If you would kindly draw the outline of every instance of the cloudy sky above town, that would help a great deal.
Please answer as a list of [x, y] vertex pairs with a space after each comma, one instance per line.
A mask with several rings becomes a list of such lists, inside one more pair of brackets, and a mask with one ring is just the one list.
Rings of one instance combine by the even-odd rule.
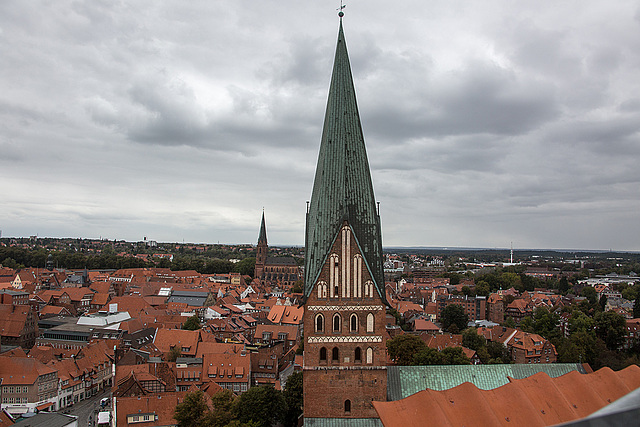
[[[215, 243], [256, 243], [263, 207], [270, 245], [303, 245], [306, 202], [310, 197], [338, 28], [337, 1], [315, 0], [293, 1], [28, 1], [0, 1], [0, 227], [3, 236], [77, 237]], [[640, 4], [636, 1], [502, 1], [346, 0], [344, 24], [376, 196], [380, 202], [384, 246], [509, 247], [640, 250]]]

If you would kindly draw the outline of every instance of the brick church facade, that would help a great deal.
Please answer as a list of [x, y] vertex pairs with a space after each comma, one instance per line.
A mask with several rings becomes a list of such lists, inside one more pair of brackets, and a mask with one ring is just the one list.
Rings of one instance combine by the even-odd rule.
[[376, 205], [343, 30], [341, 16], [337, 45], [324, 125], [312, 195], [308, 208], [306, 224], [304, 301], [305, 307], [304, 330], [305, 339], [303, 368], [305, 425], [320, 425], [331, 419], [377, 418], [372, 401], [387, 401], [387, 376], [385, 338], [385, 316], [387, 304], [385, 300], [380, 219]]

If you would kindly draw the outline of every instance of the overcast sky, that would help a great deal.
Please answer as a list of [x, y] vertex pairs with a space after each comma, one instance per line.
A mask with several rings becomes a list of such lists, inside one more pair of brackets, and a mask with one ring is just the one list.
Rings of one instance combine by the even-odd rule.
[[[310, 199], [339, 21], [336, 15], [337, 1], [315, 0], [293, 1], [142, 1], [32, 1], [8, 0], [0, 2], [0, 227], [3, 236], [74, 237], [216, 243], [256, 243], [263, 207], [271, 245], [303, 245], [306, 201]], [[376, 196], [381, 203], [384, 246], [452, 246], [554, 248], [640, 250], [640, 4], [636, 1], [500, 1], [348, 0], [343, 21]]]

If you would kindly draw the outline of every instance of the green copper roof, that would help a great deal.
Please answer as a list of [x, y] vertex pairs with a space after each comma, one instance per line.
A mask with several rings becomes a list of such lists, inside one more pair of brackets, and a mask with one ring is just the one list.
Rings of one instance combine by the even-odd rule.
[[425, 389], [439, 390], [447, 390], [468, 381], [483, 390], [490, 390], [509, 383], [508, 377], [519, 379], [525, 378], [542, 371], [553, 378], [563, 375], [572, 371], [577, 371], [584, 374], [586, 372], [581, 364], [558, 363], [550, 364], [507, 364], [485, 365], [447, 365], [425, 366], [387, 366], [387, 393], [389, 402], [407, 397]]
[[364, 258], [378, 290], [385, 301], [380, 222], [377, 212], [365, 145], [342, 25], [340, 22], [334, 65], [326, 110], [323, 130], [310, 206], [307, 215], [305, 263], [305, 298], [310, 294], [334, 239], [344, 220], [348, 221], [358, 242]]
[[267, 240], [266, 229], [265, 221], [264, 212], [263, 210], [261, 225], [259, 234], [258, 243], [265, 242], [266, 244]]

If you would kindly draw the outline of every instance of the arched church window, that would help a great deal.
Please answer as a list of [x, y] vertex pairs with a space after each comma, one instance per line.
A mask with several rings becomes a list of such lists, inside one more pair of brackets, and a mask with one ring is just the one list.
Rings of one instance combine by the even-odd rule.
[[346, 399], [344, 405], [345, 411], [346, 413], [350, 413], [351, 411], [351, 401], [348, 399]]
[[353, 270], [354, 284], [354, 297], [361, 298], [362, 296], [362, 257], [360, 254], [356, 254], [353, 259], [353, 266], [354, 272]]
[[350, 331], [353, 332], [357, 332], [358, 330], [358, 318], [357, 314], [353, 313], [350, 317]]
[[360, 347], [356, 347], [354, 357], [354, 361], [357, 362], [361, 362], [362, 360], [362, 352]]
[[339, 349], [336, 347], [335, 346], [332, 350], [332, 361], [334, 362], [338, 362], [339, 358]]
[[322, 362], [326, 362], [327, 360], [327, 349], [324, 347], [323, 346], [320, 350], [320, 361]]
[[326, 282], [322, 281], [318, 283], [318, 298], [321, 299], [326, 298], [327, 296], [327, 286]]
[[324, 316], [321, 314], [317, 314], [315, 318], [315, 332], [323, 332], [324, 330]]
[[341, 328], [341, 317], [337, 312], [333, 317], [333, 332], [340, 332]]
[[330, 258], [329, 279], [329, 289], [331, 298], [337, 298], [339, 295], [339, 284], [338, 286], [339, 278], [339, 265], [338, 260], [339, 258], [337, 254], [332, 254]]
[[367, 316], [367, 327], [366, 331], [369, 332], [367, 333], [374, 332], [374, 315], [371, 313], [370, 312]]
[[364, 286], [364, 297], [371, 298], [373, 297], [373, 282], [371, 281], [367, 281]]
[[370, 347], [368, 347], [366, 351], [366, 363], [368, 364], [372, 364], [373, 362], [373, 349]]

